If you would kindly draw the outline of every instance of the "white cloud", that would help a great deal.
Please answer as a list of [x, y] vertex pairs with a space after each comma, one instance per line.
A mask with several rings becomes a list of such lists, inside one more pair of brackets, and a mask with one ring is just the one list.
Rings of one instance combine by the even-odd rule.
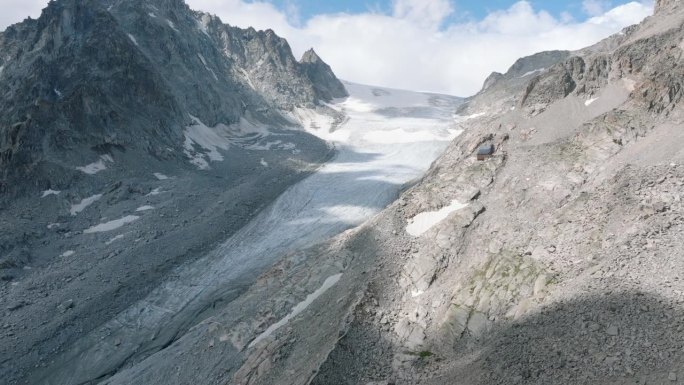
[[610, 8], [610, 1], [606, 0], [584, 0], [582, 3], [582, 8], [587, 14], [591, 16], [595, 16], [600, 15], [606, 12], [606, 10]]
[[218, 15], [224, 22], [245, 28], [250, 26], [260, 30], [271, 29], [282, 34], [291, 33], [296, 30], [297, 20], [290, 20], [287, 13], [292, 11], [292, 7], [286, 13], [278, 9], [270, 3], [263, 1], [252, 1], [248, 2], [241, 0], [185, 0], [194, 9], [209, 12]]
[[394, 0], [393, 9], [393, 13], [394, 17], [407, 20], [426, 28], [438, 28], [446, 18], [453, 13], [453, 8], [449, 0]]
[[454, 11], [449, 0], [394, 0], [392, 13], [368, 12], [360, 14], [335, 14], [315, 16], [297, 28], [288, 21], [288, 17], [269, 3], [261, 2], [244, 3], [239, 0], [232, 0], [227, 3], [216, 0], [188, 0], [191, 6], [217, 13], [224, 22], [243, 27], [251, 25], [261, 29], [272, 28], [289, 41], [296, 55], [301, 55], [307, 48], [314, 47], [340, 78], [361, 83], [470, 96], [479, 90], [485, 78], [493, 71], [503, 72], [519, 57], [550, 49], [578, 49], [592, 44], [632, 24], [637, 23], [652, 13], [653, 8], [651, 0], [633, 1], [599, 13], [594, 13], [590, 19], [579, 22], [566, 15], [556, 18], [546, 11], [534, 9], [528, 1], [519, 1], [507, 9], [493, 12], [481, 20], [440, 26]]
[[298, 26], [301, 24], [301, 19], [300, 10], [298, 5], [292, 0], [285, 0], [284, 6], [285, 8], [285, 13], [288, 19], [293, 25]]
[[[652, 14], [653, 0], [633, 1], [608, 9], [604, 0], [584, 0], [584, 9], [593, 17], [584, 21], [576, 21], [567, 14], [556, 17], [542, 10], [535, 10], [528, 1], [519, 1], [507, 9], [493, 12], [481, 20], [444, 24], [448, 20], [453, 20], [454, 11], [451, 0], [394, 0], [390, 14], [372, 10], [359, 14], [322, 14], [300, 23], [295, 1], [289, 2], [286, 10], [280, 10], [266, 0], [186, 0], [192, 8], [203, 10], [219, 15], [224, 22], [243, 27], [253, 26], [257, 29], [271, 29], [288, 39], [297, 57], [312, 46], [329, 63], [340, 78], [361, 83], [462, 95], [470, 95], [478, 91], [486, 77], [493, 71], [503, 72], [519, 57], [550, 49], [578, 49], [594, 43]], [[22, 20], [27, 14], [36, 16], [46, 0], [1, 0], [4, 6], [0, 21], [0, 29], [11, 22]]]

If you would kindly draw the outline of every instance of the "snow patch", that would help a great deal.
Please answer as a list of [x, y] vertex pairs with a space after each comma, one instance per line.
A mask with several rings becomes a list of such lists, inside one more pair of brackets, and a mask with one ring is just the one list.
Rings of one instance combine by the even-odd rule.
[[204, 66], [206, 70], [212, 74], [215, 80], [219, 80], [215, 72], [210, 68], [209, 68], [205, 59], [200, 53], [197, 54]]
[[43, 191], [41, 198], [44, 198], [51, 195], [55, 195], [55, 196], [60, 194], [62, 192], [55, 190], [50, 189]]
[[1, 67], [0, 65], [0, 76], [1, 76], [5, 67], [3, 64]]
[[197, 55], [205, 67], [207, 67], [207, 63], [205, 59], [202, 54], [198, 53]]
[[205, 125], [197, 117], [190, 117], [195, 121], [193, 125], [187, 127], [185, 132], [184, 153], [190, 158], [190, 162], [202, 170], [210, 169], [209, 164], [205, 158], [205, 154], [194, 150], [196, 145], [200, 146], [202, 149], [207, 151], [206, 156], [211, 161], [223, 161], [224, 157], [218, 150], [227, 150], [230, 145], [230, 141], [225, 137], [220, 135], [216, 129], [212, 129]]
[[75, 251], [71, 250], [67, 250], [69, 251], [65, 251], [62, 255], [61, 253], [61, 257], [69, 257], [74, 255], [75, 253]]
[[332, 116], [321, 113], [313, 109], [301, 108], [295, 108], [292, 113], [292, 118], [300, 124], [308, 132], [326, 141], [341, 142], [346, 142], [350, 139], [351, 133], [349, 130], [339, 128], [335, 130], [331, 131], [335, 120]]
[[77, 167], [76, 169], [90, 175], [96, 174], [99, 172], [107, 169], [106, 165], [105, 165], [103, 160], [99, 160], [99, 161], [92, 163], [82, 167]]
[[265, 161], [264, 158], [261, 158], [260, 163], [263, 167], [267, 167], [269, 166], [268, 162]]
[[61, 226], [61, 223], [51, 223], [47, 225], [47, 228], [50, 229], [50, 230]]
[[405, 230], [411, 235], [417, 237], [423, 234], [446, 218], [452, 213], [468, 206], [468, 204], [464, 204], [457, 201], [453, 200], [451, 204], [437, 211], [420, 213], [410, 220]]
[[174, 23], [172, 21], [168, 20], [166, 20], [166, 21], [170, 28], [172, 28], [174, 31], [179, 32], [176, 28]]
[[90, 227], [82, 232], [86, 234], [111, 231], [119, 228], [127, 224], [135, 221], [139, 219], [139, 216], [129, 215], [129, 216], [103, 223]]
[[524, 78], [535, 74], [540, 73], [545, 71], [545, 68], [541, 68], [539, 69], [535, 69], [537, 70], [530, 71], [518, 77], [520, 78]]
[[154, 173], [153, 175], [159, 180], [168, 180], [169, 178], [169, 177], [161, 173]]
[[53, 90], [56, 95], [60, 100], [63, 96], [62, 92], [61, 92], [56, 88], [53, 89]]
[[154, 12], [149, 12], [148, 15], [153, 18], [156, 18], [157, 17], [156, 14], [152, 13]]
[[597, 98], [591, 98], [593, 99], [586, 100], [584, 104], [586, 105], [584, 106], [589, 106], [595, 102], [595, 101], [599, 99]]
[[201, 18], [197, 20], [198, 28], [202, 33], [209, 37], [211, 37], [210, 36], [208, 32], [208, 25], [211, 20], [211, 16], [207, 14], [203, 14]]
[[254, 339], [248, 346], [250, 348], [271, 335], [278, 329], [285, 325], [293, 318], [304, 311], [310, 304], [338, 282], [343, 274], [341, 273], [327, 278], [321, 287], [311, 294], [303, 301], [296, 305], [288, 315], [276, 323], [272, 325], [266, 330]]
[[138, 207], [136, 210], [136, 212], [140, 212], [145, 211], [154, 210], [154, 207], [152, 206], [146, 205], [144, 206]]
[[86, 208], [98, 200], [102, 198], [103, 194], [97, 194], [90, 197], [83, 199], [80, 203], [72, 205], [70, 211], [70, 215], [74, 216], [81, 212]]
[[636, 86], [636, 81], [632, 79], [627, 78], [623, 78], [623, 82], [625, 87], [628, 91], [632, 92], [635, 90]]
[[294, 145], [288, 144], [281, 145], [282, 141], [275, 141], [262, 144], [263, 140], [272, 134], [265, 126], [252, 123], [243, 118], [239, 123], [229, 126], [221, 124], [211, 128], [202, 123], [198, 118], [191, 116], [193, 124], [187, 127], [185, 131], [184, 153], [189, 158], [191, 163], [195, 165], [200, 169], [209, 169], [210, 161], [221, 161], [225, 159], [219, 150], [226, 150], [232, 145], [251, 150], [270, 150], [278, 144], [283, 149], [294, 149]]
[[76, 169], [85, 173], [91, 175], [97, 174], [99, 172], [107, 169], [105, 162], [114, 163], [113, 158], [109, 155], [102, 155], [98, 161], [81, 167], [76, 167]]
[[251, 79], [249, 74], [245, 69], [241, 68], [238, 67], [239, 70], [243, 75], [247, 81], [249, 86], [254, 90], [256, 90], [256, 88]]
[[116, 241], [124, 238], [124, 237], [123, 233], [112, 238], [106, 242], [104, 243], [107, 245], [109, 245]]
[[161, 194], [163, 191], [162, 192], [160, 187], [154, 189], [149, 193], [145, 195], [147, 196], [153, 196]]
[[487, 114], [484, 112], [479, 112], [481, 113], [476, 113], [471, 115], [463, 116], [459, 115], [455, 115], [455, 120], [460, 123], [460, 122], [464, 122], [478, 118], [483, 116]]
[[137, 46], [139, 46], [138, 42], [137, 41], [133, 35], [132, 34], [128, 34], [129, 39]]
[[218, 81], [218, 77], [214, 71], [214, 70], [208, 67], [207, 66], [207, 70], [212, 74], [210, 75], [214, 77], [214, 80]]

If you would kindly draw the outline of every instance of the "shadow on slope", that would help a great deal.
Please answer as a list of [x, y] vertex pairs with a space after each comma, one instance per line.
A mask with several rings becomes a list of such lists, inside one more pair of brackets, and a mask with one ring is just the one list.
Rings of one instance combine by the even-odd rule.
[[330, 384], [349, 385], [376, 381], [380, 384], [563, 384], [571, 385], [590, 384], [673, 384], [684, 375], [681, 364], [684, 341], [684, 309], [661, 296], [634, 291], [630, 292], [598, 294], [552, 306], [512, 323], [498, 324], [481, 339], [466, 335], [454, 346], [425, 347], [425, 352], [440, 352], [433, 355], [417, 358], [403, 374], [392, 373], [392, 350], [422, 356], [417, 352], [407, 352], [395, 345], [386, 332], [379, 331], [376, 325], [362, 320], [356, 321], [347, 335], [339, 343], [322, 367], [313, 384]]
[[684, 309], [669, 303], [668, 299], [657, 295], [635, 292], [612, 293], [608, 292], [556, 305], [509, 326], [501, 327], [487, 342], [487, 348], [481, 353], [484, 358], [481, 364], [483, 377], [479, 383], [496, 384], [533, 384], [642, 383], [637, 380], [646, 376], [657, 381], [666, 380], [671, 371], [678, 372], [677, 361], [681, 359], [684, 340]]

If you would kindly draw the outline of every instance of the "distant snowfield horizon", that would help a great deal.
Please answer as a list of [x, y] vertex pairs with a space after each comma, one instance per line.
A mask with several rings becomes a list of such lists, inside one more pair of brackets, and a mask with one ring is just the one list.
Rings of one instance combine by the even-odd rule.
[[[281, 9], [269, 1], [248, 2], [243, 0], [220, 2], [213, 0], [185, 0], [191, 8], [217, 15], [226, 23], [244, 28], [271, 29], [288, 40], [296, 57], [313, 47], [332, 68], [337, 76], [355, 83], [423, 92], [468, 97], [477, 93], [486, 77], [493, 72], [505, 72], [518, 58], [548, 50], [574, 50], [591, 45], [640, 21], [653, 13], [653, 0], [623, 1], [608, 8], [604, 2], [586, 0], [580, 5], [588, 17], [579, 21], [568, 12], [558, 16], [527, 1], [519, 1], [507, 8], [494, 9], [484, 17], [476, 19], [466, 17], [463, 9], [457, 8], [451, 0], [431, 0], [428, 5], [424, 0], [392, 0], [392, 12], [369, 10], [359, 13], [327, 13], [315, 15], [302, 23], [296, 1], [287, 9]], [[37, 18], [48, 0], [5, 0], [4, 12], [0, 17], [0, 30], [29, 16]]]

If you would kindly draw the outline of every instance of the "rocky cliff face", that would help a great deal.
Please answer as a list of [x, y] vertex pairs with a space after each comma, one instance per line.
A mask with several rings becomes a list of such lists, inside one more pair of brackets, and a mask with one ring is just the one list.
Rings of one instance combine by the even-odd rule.
[[[233, 378], [236, 383], [259, 384], [575, 384], [676, 383], [682, 378], [684, 333], [682, 238], [684, 210], [681, 204], [684, 156], [679, 145], [684, 125], [682, 90], [684, 79], [684, 10], [679, 2], [659, 2], [656, 15], [594, 46], [577, 52], [547, 54], [522, 60], [506, 74], [496, 74], [459, 112], [470, 117], [460, 124], [465, 130], [425, 177], [382, 214], [364, 226], [304, 253], [308, 257], [294, 256], [263, 278], [269, 283], [251, 291], [252, 301], [267, 301], [270, 309], [286, 306], [288, 297], [276, 294], [308, 286], [313, 291], [329, 274], [344, 274], [334, 288], [311, 305], [308, 315], [291, 321], [285, 329], [251, 347], [246, 343], [272, 322], [265, 318], [243, 323], [232, 339], [248, 356]], [[481, 162], [474, 157], [482, 144], [494, 144], [495, 155]]]
[[[237, 124], [241, 118], [282, 126], [290, 124], [278, 111], [300, 106], [314, 106], [318, 101], [346, 95], [344, 88], [325, 63], [299, 62], [293, 57], [287, 42], [270, 31], [241, 30], [224, 24], [216, 17], [191, 11], [183, 1], [60, 0], [51, 2], [38, 20], [29, 20], [10, 27], [0, 35], [0, 94], [0, 188], [6, 197], [30, 188], [61, 188], [73, 180], [74, 169], [67, 164], [88, 163], [88, 157], [110, 154], [112, 150], [136, 152], [158, 158], [182, 158], [183, 131], [193, 116], [209, 126]], [[22, 179], [32, 179], [33, 187], [17, 182]]]
[[316, 93], [321, 99], [328, 100], [343, 97], [347, 95], [346, 91], [341, 83], [335, 79], [334, 75], [330, 67], [317, 55], [313, 49], [311, 49], [305, 52], [300, 62], [302, 63], [307, 76], [312, 81]]

